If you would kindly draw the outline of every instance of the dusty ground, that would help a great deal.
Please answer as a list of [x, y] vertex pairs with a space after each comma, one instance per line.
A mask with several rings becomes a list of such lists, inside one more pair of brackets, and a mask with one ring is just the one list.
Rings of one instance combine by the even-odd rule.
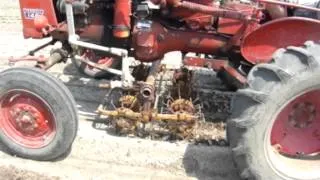
[[[21, 159], [8, 155], [5, 150], [0, 144], [0, 179], [98, 179], [203, 179], [226, 180], [238, 180], [237, 172], [232, 162], [229, 149], [225, 147], [208, 146], [197, 146], [191, 145], [185, 142], [174, 143], [154, 141], [135, 138], [117, 137], [107, 134], [103, 125], [94, 123], [90, 120], [94, 117], [93, 113], [98, 104], [96, 101], [103, 92], [94, 88], [83, 87], [89, 80], [81, 77], [79, 82], [78, 75], [71, 64], [56, 66], [51, 72], [60, 77], [68, 86], [73, 93], [78, 103], [79, 113], [81, 118], [77, 137], [72, 150], [68, 156], [55, 162], [39, 162]], [[35, 47], [43, 42], [34, 40], [23, 40], [21, 32], [20, 17], [17, 0], [3, 0], [0, 6], [0, 68], [7, 68], [6, 63], [6, 58], [13, 55], [16, 56], [23, 55], [30, 48]]]

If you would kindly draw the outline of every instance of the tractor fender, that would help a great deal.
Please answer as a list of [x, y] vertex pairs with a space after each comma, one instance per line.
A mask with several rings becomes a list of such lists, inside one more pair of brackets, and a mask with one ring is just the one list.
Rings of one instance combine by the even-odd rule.
[[311, 40], [317, 42], [320, 40], [320, 21], [314, 19], [299, 17], [290, 17], [286, 18], [283, 18], [271, 21], [261, 26], [257, 29], [248, 34], [243, 40], [241, 44], [241, 52], [243, 57], [249, 62], [253, 64], [263, 63], [267, 63], [272, 60], [272, 56], [276, 50], [280, 48], [284, 48], [290, 46], [302, 46], [306, 41]]

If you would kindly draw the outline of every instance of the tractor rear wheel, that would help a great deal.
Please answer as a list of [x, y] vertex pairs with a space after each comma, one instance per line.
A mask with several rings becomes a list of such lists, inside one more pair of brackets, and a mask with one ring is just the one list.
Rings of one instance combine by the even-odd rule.
[[77, 132], [78, 122], [77, 112], [75, 102], [70, 92], [61, 82], [45, 72], [38, 69], [22, 68], [11, 68], [0, 73], [0, 141], [7, 149], [11, 154], [30, 159], [39, 160], [53, 160], [68, 153], [75, 138]]
[[306, 42], [303, 47], [290, 47], [278, 50], [275, 54], [272, 63], [268, 64], [260, 64], [253, 67], [248, 76], [248, 88], [239, 90], [232, 102], [232, 118], [228, 121], [227, 128], [227, 133], [235, 162], [240, 171], [240, 176], [244, 179], [283, 180], [291, 179], [298, 180], [313, 180], [320, 179], [320, 67], [320, 45], [313, 42]]

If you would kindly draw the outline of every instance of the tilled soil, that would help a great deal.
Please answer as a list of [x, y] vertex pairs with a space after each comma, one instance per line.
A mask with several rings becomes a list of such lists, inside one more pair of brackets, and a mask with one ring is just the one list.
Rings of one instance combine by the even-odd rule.
[[7, 180], [58, 180], [61, 178], [57, 177], [51, 177], [38, 173], [37, 173], [30, 171], [19, 169], [13, 166], [7, 166], [9, 167], [4, 166], [0, 168], [0, 173], [1, 177]]

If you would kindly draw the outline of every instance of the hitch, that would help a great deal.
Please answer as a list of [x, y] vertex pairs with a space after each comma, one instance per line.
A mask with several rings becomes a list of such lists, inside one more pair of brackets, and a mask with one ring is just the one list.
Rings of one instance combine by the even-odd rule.
[[36, 67], [44, 70], [48, 70], [50, 68], [54, 65], [63, 61], [68, 57], [68, 51], [63, 49], [58, 49], [52, 50], [49, 57], [47, 58], [42, 55], [38, 56], [30, 55], [30, 53], [32, 54], [35, 52], [40, 50], [40, 48], [42, 49], [48, 45], [50, 43], [43, 45], [38, 48], [35, 50], [29, 52], [29, 55], [26, 55], [19, 58], [10, 57], [8, 60], [9, 61], [9, 65], [12, 66], [17, 62], [26, 61], [34, 61], [38, 63], [34, 66]]

